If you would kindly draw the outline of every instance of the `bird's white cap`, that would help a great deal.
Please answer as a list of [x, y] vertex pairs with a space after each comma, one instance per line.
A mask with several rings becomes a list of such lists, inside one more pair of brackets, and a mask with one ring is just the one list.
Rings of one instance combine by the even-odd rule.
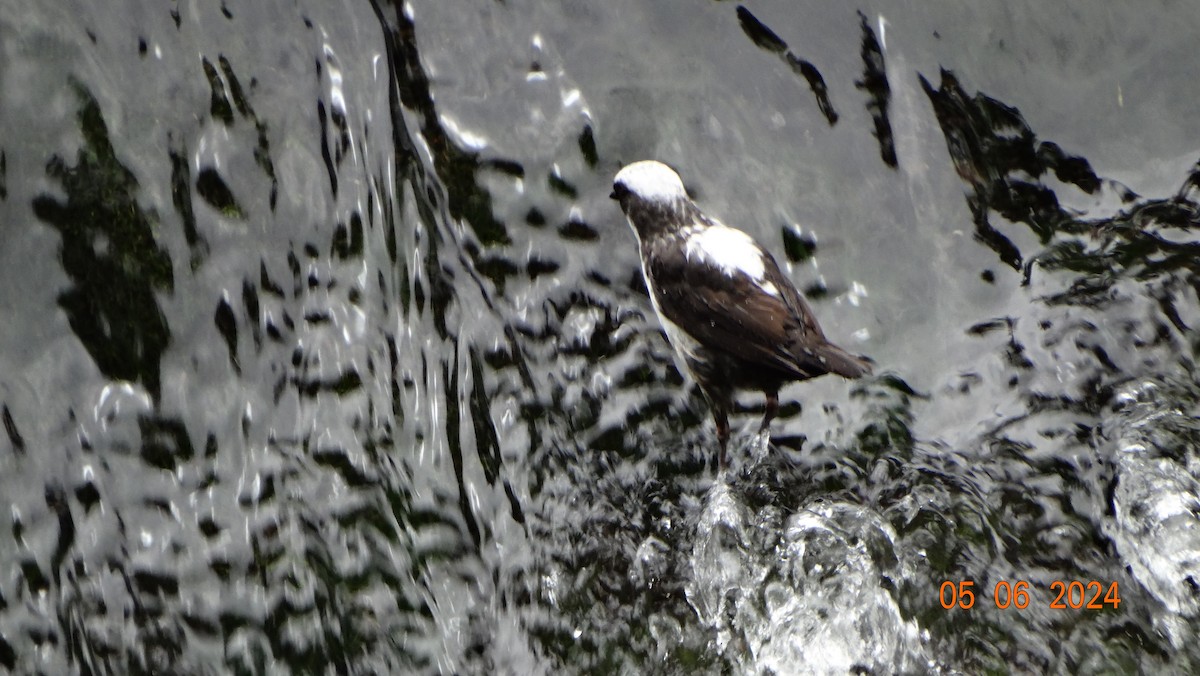
[[687, 198], [686, 190], [681, 179], [677, 173], [665, 164], [651, 159], [630, 164], [621, 169], [615, 176], [614, 183], [624, 185], [626, 189], [641, 199], [649, 201], [671, 201], [681, 198]]

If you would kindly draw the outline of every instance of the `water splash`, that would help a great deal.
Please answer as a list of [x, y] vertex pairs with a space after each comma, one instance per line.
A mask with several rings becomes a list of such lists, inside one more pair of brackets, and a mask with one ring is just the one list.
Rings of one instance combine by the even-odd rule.
[[1116, 485], [1111, 498], [1115, 519], [1104, 528], [1134, 576], [1163, 607], [1154, 621], [1176, 647], [1195, 638], [1194, 620], [1200, 615], [1200, 454], [1200, 426], [1195, 401], [1168, 382], [1146, 379], [1129, 382], [1114, 396], [1116, 414], [1103, 429], [1116, 469]]
[[715, 632], [714, 648], [748, 673], [844, 673], [863, 670], [880, 673], [907, 672], [932, 669], [917, 622], [903, 617], [892, 593], [903, 574], [896, 551], [896, 536], [891, 527], [870, 509], [842, 502], [814, 500], [789, 517], [772, 505], [753, 512], [726, 482], [719, 482], [708, 494], [699, 520], [692, 556], [692, 578], [685, 591], [701, 622]]

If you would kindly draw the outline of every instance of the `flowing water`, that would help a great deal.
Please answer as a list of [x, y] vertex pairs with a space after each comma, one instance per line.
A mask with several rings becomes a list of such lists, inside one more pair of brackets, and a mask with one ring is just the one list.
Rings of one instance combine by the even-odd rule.
[[[0, 0], [0, 500], [0, 668], [16, 673], [1194, 673], [1200, 669], [1200, 171], [1199, 62], [1194, 56], [1200, 11], [1181, 2], [1131, 6], [942, 1], [917, 5], [682, 2], [114, 2]], [[776, 253], [834, 341], [876, 359], [876, 376], [850, 383], [832, 377], [788, 387], [769, 440], [755, 434], [762, 398], [747, 393], [735, 417], [732, 468], [717, 475], [713, 426], [700, 393], [676, 371], [642, 284], [634, 238], [607, 192], [621, 164], [653, 157], [674, 165], [706, 212], [748, 231]]]

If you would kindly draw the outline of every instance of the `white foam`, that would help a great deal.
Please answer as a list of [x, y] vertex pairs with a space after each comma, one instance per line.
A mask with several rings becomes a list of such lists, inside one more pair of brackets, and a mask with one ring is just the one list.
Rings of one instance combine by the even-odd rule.
[[[724, 273], [732, 277], [739, 271], [758, 283], [763, 280], [765, 269], [762, 251], [748, 234], [732, 228], [718, 224], [701, 230], [686, 239], [686, 254], [689, 259], [700, 258], [721, 268]], [[772, 289], [763, 289], [769, 293], [778, 292], [772, 285]]]
[[614, 179], [615, 183], [621, 183], [631, 192], [648, 201], [666, 201], [687, 197], [686, 190], [678, 174], [668, 166], [660, 162], [651, 160], [635, 162], [626, 166], [618, 172]]

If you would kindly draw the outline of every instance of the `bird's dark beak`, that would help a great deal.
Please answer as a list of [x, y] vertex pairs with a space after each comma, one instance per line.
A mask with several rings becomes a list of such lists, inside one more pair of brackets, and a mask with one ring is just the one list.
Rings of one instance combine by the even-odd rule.
[[619, 197], [616, 190], [614, 190], [609, 195], [610, 199], [614, 199], [615, 200], [619, 199]]

